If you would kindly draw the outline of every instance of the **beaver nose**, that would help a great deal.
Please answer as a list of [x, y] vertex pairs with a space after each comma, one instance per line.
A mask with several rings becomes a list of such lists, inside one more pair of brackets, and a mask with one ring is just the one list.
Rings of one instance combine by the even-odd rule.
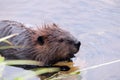
[[82, 42], [78, 41], [74, 44], [77, 49], [78, 50], [79, 50], [81, 43]]

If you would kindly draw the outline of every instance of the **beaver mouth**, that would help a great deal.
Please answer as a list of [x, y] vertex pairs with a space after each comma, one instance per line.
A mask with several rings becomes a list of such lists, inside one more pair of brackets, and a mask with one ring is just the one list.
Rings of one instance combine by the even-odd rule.
[[[38, 68], [49, 67], [54, 67], [55, 64], [61, 62], [65, 62], [63, 61], [68, 62], [73, 62], [72, 58], [75, 58], [75, 55], [72, 53], [70, 54], [65, 58], [56, 59], [52, 60], [47, 63], [46, 63], [42, 66], [37, 66], [31, 65], [27, 65], [23, 66], [25, 65], [19, 66], [16, 67], [21, 67], [25, 69], [29, 69], [27, 70], [32, 69]], [[61, 66], [63, 65], [59, 66], [56, 67], [66, 67], [69, 68], [66, 66]]]
[[75, 53], [70, 53], [69, 56], [69, 58], [74, 58], [75, 57]]
[[47, 64], [44, 66], [52, 66], [57, 63], [60, 62], [66, 61], [67, 62], [73, 62], [72, 58], [73, 58], [77, 57], [72, 53], [67, 56], [68, 57], [63, 58], [55, 59], [51, 61]]

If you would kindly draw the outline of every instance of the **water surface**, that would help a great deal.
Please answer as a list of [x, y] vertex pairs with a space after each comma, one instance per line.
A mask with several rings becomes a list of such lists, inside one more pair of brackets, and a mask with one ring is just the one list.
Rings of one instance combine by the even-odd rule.
[[[81, 41], [82, 45], [80, 50], [78, 54], [77, 55], [76, 54], [77, 58], [73, 60], [75, 61], [76, 65], [80, 65], [82, 67], [87, 67], [111, 61], [120, 59], [120, 0], [43, 0], [16, 0], [0, 0], [0, 20], [7, 19], [11, 20], [15, 20], [26, 24], [31, 24], [37, 26], [38, 26], [44, 23], [53, 23], [53, 22], [58, 24], [63, 28], [64, 28], [69, 31]], [[120, 80], [120, 63], [117, 63], [110, 65], [91, 70], [83, 72], [82, 73], [82, 80]]]

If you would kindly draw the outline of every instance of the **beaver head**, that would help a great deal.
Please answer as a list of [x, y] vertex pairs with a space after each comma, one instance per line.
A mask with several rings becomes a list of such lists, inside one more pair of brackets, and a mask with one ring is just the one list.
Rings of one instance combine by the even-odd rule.
[[57, 62], [62, 61], [70, 61], [72, 57], [73, 59], [75, 53], [76, 54], [79, 50], [80, 45], [81, 45], [80, 41], [79, 41], [68, 32], [60, 28], [55, 24], [51, 24], [53, 25], [43, 25], [45, 26], [41, 28], [37, 28], [34, 32], [38, 32], [33, 35], [31, 36], [33, 36], [32, 39], [35, 44], [34, 43], [34, 48], [35, 52], [32, 55], [32, 56], [35, 60], [42, 61], [44, 65], [51, 65]]

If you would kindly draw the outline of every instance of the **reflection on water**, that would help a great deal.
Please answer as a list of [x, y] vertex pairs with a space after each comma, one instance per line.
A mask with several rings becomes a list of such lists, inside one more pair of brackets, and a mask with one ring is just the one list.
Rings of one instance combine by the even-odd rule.
[[[82, 42], [82, 46], [80, 52], [76, 56], [78, 57], [74, 60], [77, 66], [82, 64], [83, 67], [87, 67], [103, 63], [108, 62], [115, 60], [120, 59], [120, 45], [119, 41], [120, 41], [120, 14], [120, 0], [91, 0], [68, 0], [70, 1], [62, 0], [43, 0], [15, 0], [0, 0], [0, 20], [7, 19], [19, 21], [25, 23], [36, 25], [40, 25], [44, 23], [49, 23], [53, 22], [57, 23], [62, 27], [68, 30], [73, 34]], [[116, 63], [114, 64], [95, 69], [84, 72], [83, 71], [83, 76], [82, 80], [120, 80], [120, 63]]]

